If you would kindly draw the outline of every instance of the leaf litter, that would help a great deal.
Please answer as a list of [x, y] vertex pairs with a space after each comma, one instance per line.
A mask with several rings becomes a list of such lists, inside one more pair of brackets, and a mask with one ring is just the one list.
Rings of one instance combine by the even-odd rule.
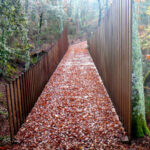
[[122, 149], [120, 150], [129, 149], [148, 149], [150, 148], [149, 144], [141, 144], [150, 140], [148, 137], [145, 138], [149, 140], [136, 141], [132, 141], [131, 145], [123, 144], [120, 140], [127, 135], [117, 115], [113, 105], [110, 99], [99, 75], [87, 49], [87, 42], [83, 42], [81, 43], [70, 46], [66, 54], [54, 73], [50, 79], [34, 107], [28, 116], [25, 123], [23, 124], [15, 138], [16, 138], [17, 144], [12, 146], [11, 149], [18, 150], [28, 150], [56, 150], [99, 150], [106, 149], [111, 150]]

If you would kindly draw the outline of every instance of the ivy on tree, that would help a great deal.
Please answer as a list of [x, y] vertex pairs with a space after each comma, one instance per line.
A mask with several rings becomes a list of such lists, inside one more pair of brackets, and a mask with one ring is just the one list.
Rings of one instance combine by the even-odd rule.
[[27, 35], [26, 21], [25, 18], [21, 5], [20, 0], [0, 0], [0, 59], [0, 75], [3, 76], [8, 76], [11, 66], [12, 63], [11, 62], [16, 60], [17, 59], [25, 64], [25, 69], [28, 69], [30, 63], [29, 48], [28, 40]]
[[149, 135], [150, 137], [150, 132], [148, 128], [146, 123], [145, 112], [145, 100], [144, 96], [143, 77], [143, 72], [142, 59], [142, 55], [140, 45], [140, 41], [138, 35], [138, 16], [139, 18], [137, 11], [137, 4], [136, 0], [134, 0], [132, 7], [133, 5], [132, 11], [133, 9], [132, 24], [132, 127], [133, 125], [132, 131], [134, 136], [137, 137], [142, 137], [145, 135]]

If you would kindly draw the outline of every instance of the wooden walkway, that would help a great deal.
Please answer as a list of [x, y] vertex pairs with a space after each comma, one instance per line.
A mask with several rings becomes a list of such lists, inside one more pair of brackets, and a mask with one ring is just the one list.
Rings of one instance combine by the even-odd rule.
[[69, 149], [67, 150], [101, 149], [125, 149], [127, 145], [124, 145], [120, 142], [122, 137], [126, 135], [120, 122], [110, 99], [103, 85], [102, 81], [90, 56], [86, 48], [88, 43], [85, 42], [71, 46], [49, 81], [46, 86], [34, 107], [24, 123], [20, 129], [16, 137], [17, 145], [14, 145], [12, 149], [27, 149], [62, 150]]

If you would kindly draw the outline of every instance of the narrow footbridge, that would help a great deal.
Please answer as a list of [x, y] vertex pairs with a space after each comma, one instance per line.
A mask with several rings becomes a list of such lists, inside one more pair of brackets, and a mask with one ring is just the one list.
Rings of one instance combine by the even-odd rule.
[[107, 14], [102, 21], [100, 27], [92, 36], [89, 40], [81, 43], [69, 46], [67, 36], [67, 29], [64, 30], [60, 38], [54, 47], [34, 66], [14, 81], [7, 85], [8, 108], [9, 112], [10, 128], [12, 141], [15, 139], [18, 144], [14, 146], [14, 149], [82, 149], [86, 148], [87, 149], [104, 149], [109, 147], [113, 149], [124, 149], [125, 147], [120, 144], [120, 139], [126, 135], [131, 136], [131, 0], [121, 1], [114, 0], [112, 5]]
[[109, 147], [117, 149], [119, 147], [124, 148], [120, 142], [120, 139], [126, 135], [124, 130], [106, 90], [94, 64], [92, 59], [87, 49], [87, 42], [83, 42], [78, 44], [70, 46], [68, 50], [60, 63], [50, 79], [46, 85], [42, 93], [39, 97], [36, 103], [26, 119], [25, 123], [24, 123], [15, 137], [17, 144], [18, 145], [14, 145], [13, 149], [72, 149], [99, 149], [103, 148], [104, 149]]

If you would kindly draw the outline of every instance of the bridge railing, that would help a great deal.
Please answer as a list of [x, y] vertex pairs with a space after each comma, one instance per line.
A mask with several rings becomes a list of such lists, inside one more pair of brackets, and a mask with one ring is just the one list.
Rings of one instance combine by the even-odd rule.
[[68, 46], [67, 29], [65, 29], [62, 34], [56, 45], [45, 54], [37, 64], [32, 67], [26, 72], [24, 73], [19, 77], [7, 85], [6, 84], [7, 98], [9, 115], [10, 129], [11, 140], [12, 139], [13, 139], [19, 129], [36, 102], [42, 91], [47, 82], [59, 63], [68, 48]]
[[89, 50], [90, 48], [90, 53], [94, 61], [106, 87], [109, 94], [114, 104], [122, 122], [129, 136], [131, 135], [131, 65], [131, 54], [132, 50], [131, 41], [131, 30], [132, 26], [131, 22], [132, 18], [131, 7], [131, 0], [113, 0], [112, 5], [108, 11], [108, 12], [102, 21], [100, 27], [92, 37], [88, 40]]

